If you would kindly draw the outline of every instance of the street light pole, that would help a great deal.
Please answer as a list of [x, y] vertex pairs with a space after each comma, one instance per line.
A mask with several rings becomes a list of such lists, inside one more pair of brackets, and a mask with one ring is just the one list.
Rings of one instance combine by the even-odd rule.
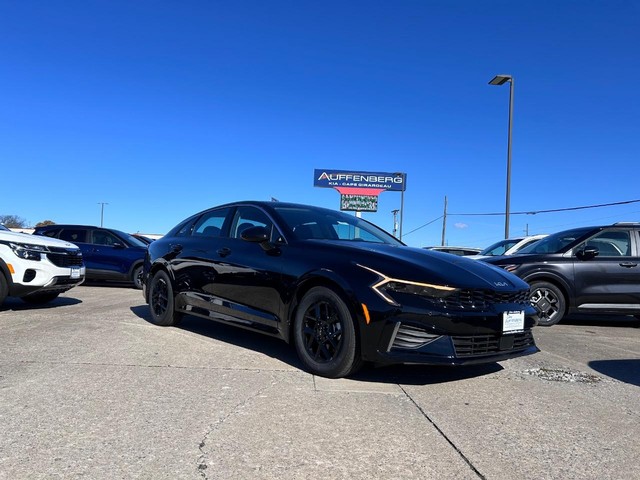
[[100, 227], [103, 227], [104, 208], [105, 205], [109, 205], [108, 204], [107, 202], [98, 202], [99, 205], [101, 205], [101, 214]]
[[505, 221], [505, 239], [509, 238], [510, 199], [511, 183], [511, 156], [512, 134], [513, 109], [514, 89], [514, 78], [510, 75], [497, 75], [488, 83], [491, 85], [502, 85], [508, 81], [510, 85], [509, 104], [508, 142], [507, 149], [507, 169], [506, 192]]
[[399, 211], [399, 209], [395, 209], [391, 212], [393, 215], [393, 234], [395, 237], [398, 229], [397, 215]]

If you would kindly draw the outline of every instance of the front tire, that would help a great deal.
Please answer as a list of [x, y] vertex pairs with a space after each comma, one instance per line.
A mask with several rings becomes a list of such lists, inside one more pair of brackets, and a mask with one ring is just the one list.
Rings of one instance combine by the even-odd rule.
[[313, 287], [303, 298], [297, 310], [294, 322], [294, 344], [299, 357], [307, 369], [314, 374], [331, 378], [340, 378], [355, 372], [363, 364], [357, 347], [356, 334], [353, 318], [345, 302], [333, 291], [324, 287]]
[[564, 295], [560, 289], [554, 284], [547, 282], [533, 282], [530, 284], [531, 288], [530, 300], [532, 304], [536, 309], [538, 313], [538, 324], [542, 326], [551, 326], [559, 323], [564, 316], [566, 308], [566, 300]]
[[8, 286], [7, 281], [2, 271], [0, 271], [0, 305], [2, 305], [4, 301], [8, 294]]
[[155, 273], [149, 285], [148, 301], [151, 315], [151, 321], [155, 324], [161, 326], [170, 326], [178, 324], [182, 318], [182, 314], [175, 311], [175, 299], [171, 281], [168, 275], [165, 271], [161, 270]]

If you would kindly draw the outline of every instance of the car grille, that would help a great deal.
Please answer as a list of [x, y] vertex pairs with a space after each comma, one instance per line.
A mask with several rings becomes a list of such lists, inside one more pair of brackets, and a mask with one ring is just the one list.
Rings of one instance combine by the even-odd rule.
[[62, 267], [83, 266], [83, 258], [81, 252], [76, 249], [70, 249], [54, 247], [49, 247], [49, 252], [47, 253], [47, 257], [55, 266]]
[[463, 289], [441, 300], [447, 309], [456, 310], [476, 310], [481, 311], [486, 309], [492, 305], [501, 304], [512, 304], [529, 305], [529, 290], [524, 290], [513, 292], [498, 292], [490, 290], [481, 290]]
[[519, 333], [504, 335], [485, 335], [463, 336], [453, 336], [452, 338], [457, 357], [462, 357], [498, 353], [511, 350], [519, 350], [536, 345], [531, 330], [527, 330]]
[[416, 349], [421, 347], [440, 337], [440, 335], [431, 334], [420, 328], [409, 325], [399, 324], [396, 330], [389, 350], [400, 349]]

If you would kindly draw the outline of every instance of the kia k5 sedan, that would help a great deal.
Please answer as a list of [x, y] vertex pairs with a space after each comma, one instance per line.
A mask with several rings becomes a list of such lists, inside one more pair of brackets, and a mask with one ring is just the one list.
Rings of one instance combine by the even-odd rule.
[[302, 363], [313, 374], [336, 378], [353, 374], [365, 361], [377, 364], [410, 363], [456, 365], [494, 362], [538, 352], [531, 330], [536, 321], [535, 310], [529, 302], [529, 288], [525, 282], [502, 269], [462, 257], [406, 246], [391, 235], [365, 220], [341, 212], [310, 206], [278, 202], [238, 202], [202, 211], [181, 222], [162, 238], [150, 244], [145, 262], [144, 296], [155, 325], [176, 325], [186, 313], [274, 336], [293, 344]]

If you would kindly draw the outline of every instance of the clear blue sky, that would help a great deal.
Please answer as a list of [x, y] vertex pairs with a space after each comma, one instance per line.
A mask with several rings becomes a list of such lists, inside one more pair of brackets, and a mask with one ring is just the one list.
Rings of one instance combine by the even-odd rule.
[[[164, 233], [182, 219], [207, 207], [242, 199], [294, 201], [339, 209], [339, 193], [313, 187], [314, 168], [407, 173], [403, 240], [414, 247], [441, 243], [442, 220], [416, 230], [442, 215], [445, 195], [448, 199], [446, 244], [483, 247], [504, 236], [504, 216], [471, 216], [458, 214], [504, 212], [509, 88], [487, 85], [495, 74], [511, 74], [515, 79], [511, 212], [534, 211], [640, 199], [640, 3], [636, 1], [465, 1], [391, 0], [120, 1], [116, 0], [0, 1], [0, 160], [2, 167], [0, 214], [20, 216], [32, 224], [42, 221], [100, 224], [100, 202], [104, 202], [104, 225], [131, 232]], [[548, 233], [575, 226], [640, 220], [640, 202], [622, 206], [511, 217], [511, 234]], [[392, 210], [400, 206], [400, 193], [385, 192], [380, 195], [379, 212], [364, 217], [392, 231]]]

